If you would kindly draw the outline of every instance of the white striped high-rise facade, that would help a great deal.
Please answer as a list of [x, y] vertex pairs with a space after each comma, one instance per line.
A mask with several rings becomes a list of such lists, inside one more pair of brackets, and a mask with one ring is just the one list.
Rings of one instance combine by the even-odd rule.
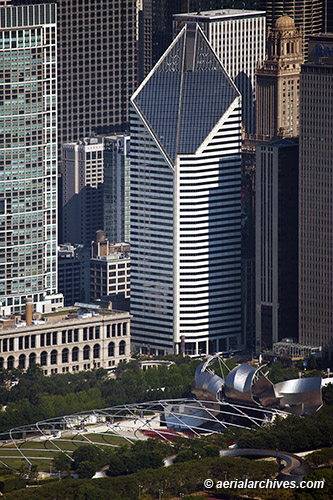
[[234, 9], [224, 9], [197, 13], [177, 14], [173, 16], [177, 26], [194, 22], [198, 23], [204, 32], [227, 73], [231, 77], [242, 96], [242, 118], [245, 131], [249, 134], [255, 134], [255, 74], [258, 61], [262, 62], [265, 58], [266, 20], [264, 11], [257, 11]]
[[133, 110], [131, 128], [131, 312], [133, 316], [131, 330], [133, 342], [143, 352], [160, 353], [184, 348], [186, 353], [195, 354], [238, 349], [242, 347], [241, 330], [241, 174], [240, 150], [241, 132], [241, 96], [226, 73], [198, 25], [188, 26], [183, 29], [157, 64], [132, 97]]

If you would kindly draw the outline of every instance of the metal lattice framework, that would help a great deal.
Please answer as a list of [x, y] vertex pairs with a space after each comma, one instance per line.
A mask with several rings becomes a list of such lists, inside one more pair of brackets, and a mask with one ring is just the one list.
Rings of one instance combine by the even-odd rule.
[[[225, 403], [221, 409], [211, 408], [212, 401], [200, 401], [193, 399], [174, 399], [124, 405], [78, 413], [41, 421], [34, 424], [15, 428], [0, 434], [0, 463], [6, 466], [6, 458], [12, 458], [12, 455], [6, 457], [6, 447], [10, 451], [15, 450], [18, 458], [24, 459], [31, 466], [31, 460], [44, 460], [43, 454], [47, 448], [48, 457], [55, 452], [64, 452], [70, 459], [72, 451], [68, 451], [68, 443], [82, 444], [86, 443], [106, 447], [114, 447], [119, 445], [108, 442], [114, 437], [123, 439], [129, 443], [133, 443], [137, 440], [153, 437], [158, 438], [164, 441], [172, 442], [176, 435], [187, 436], [191, 435], [199, 437], [204, 434], [220, 433], [233, 426], [245, 428], [258, 427], [271, 420], [278, 414], [285, 415], [285, 413], [275, 410], [266, 410], [264, 415], [259, 408], [251, 408], [251, 415], [247, 414], [249, 409], [246, 405], [229, 403]], [[30, 457], [31, 450], [39, 451], [41, 456]], [[234, 421], [244, 420], [240, 425]], [[29, 449], [29, 443], [35, 446]]]

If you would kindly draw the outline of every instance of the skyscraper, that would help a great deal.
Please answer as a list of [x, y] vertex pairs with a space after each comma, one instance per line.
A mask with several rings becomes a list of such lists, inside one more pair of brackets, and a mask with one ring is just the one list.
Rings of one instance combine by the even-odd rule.
[[204, 32], [226, 71], [233, 80], [242, 96], [242, 118], [245, 131], [249, 134], [255, 134], [255, 73], [258, 61], [263, 61], [265, 56], [265, 41], [266, 37], [265, 28], [265, 12], [259, 11], [228, 9], [221, 10], [182, 14], [175, 14], [174, 19], [177, 27], [181, 26], [185, 23], [197, 22]]
[[58, 32], [59, 82], [58, 89], [59, 111], [59, 146], [89, 136], [93, 133], [107, 133], [114, 130], [120, 130], [128, 124], [129, 100], [137, 85], [137, 0], [86, 0], [82, 1], [70, 0], [58, 0]]
[[299, 177], [299, 318], [300, 341], [306, 345], [325, 346], [332, 341], [333, 333], [333, 216], [332, 194], [333, 174], [333, 128], [332, 124], [333, 108], [333, 34], [311, 37], [309, 44], [309, 63], [302, 66], [301, 76], [300, 111], [301, 111]]
[[243, 342], [241, 335], [241, 230], [240, 219], [241, 197], [241, 172], [240, 151], [241, 129], [241, 97], [198, 25], [186, 24], [158, 63], [136, 91], [131, 100], [134, 108], [131, 123], [131, 309], [133, 314], [132, 339], [143, 352], [161, 352], [179, 350], [182, 343], [187, 353], [211, 352], [240, 348]]
[[46, 296], [57, 292], [57, 115], [56, 74], [56, 4], [41, 4], [25, 6], [0, 6], [0, 160], [0, 300], [3, 314], [20, 312], [27, 297], [32, 298], [36, 309]]
[[103, 194], [104, 172], [104, 141], [102, 137], [89, 137], [75, 143], [64, 144], [63, 149], [63, 226], [64, 238], [66, 242], [75, 243], [79, 243], [90, 246], [91, 242], [94, 238], [97, 230], [103, 228]]
[[296, 29], [294, 22], [290, 17], [285, 15], [277, 19], [274, 28], [268, 28], [267, 51], [267, 56], [264, 62], [256, 70], [256, 133], [259, 138], [270, 139], [278, 137], [289, 137], [298, 136], [299, 124], [299, 83], [301, 66], [303, 62], [302, 51], [302, 36], [301, 29]]
[[302, 27], [303, 43], [303, 55], [305, 60], [307, 59], [308, 49], [308, 42], [310, 35], [318, 34], [322, 31], [323, 13], [323, 4], [324, 0], [266, 0], [266, 7], [267, 15], [266, 19], [268, 27], [272, 28], [274, 25], [277, 19], [283, 15], [287, 15], [294, 19], [296, 28]]
[[118, 135], [104, 138], [104, 170], [103, 201], [104, 207], [103, 211], [104, 217], [104, 228], [106, 235], [110, 242], [130, 242], [130, 135], [119, 134]]
[[263, 348], [272, 348], [274, 342], [278, 342], [285, 337], [298, 338], [298, 186], [298, 140], [282, 139], [257, 146], [256, 177], [256, 347], [257, 353]]

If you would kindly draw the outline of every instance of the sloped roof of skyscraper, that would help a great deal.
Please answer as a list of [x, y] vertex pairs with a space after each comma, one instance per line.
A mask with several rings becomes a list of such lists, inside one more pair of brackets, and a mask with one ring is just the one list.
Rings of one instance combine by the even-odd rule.
[[147, 126], [173, 165], [178, 154], [194, 154], [234, 101], [240, 94], [232, 81], [227, 74], [199, 26], [195, 24], [187, 24], [179, 34], [166, 52], [132, 97], [132, 102], [134, 106], [142, 116]]

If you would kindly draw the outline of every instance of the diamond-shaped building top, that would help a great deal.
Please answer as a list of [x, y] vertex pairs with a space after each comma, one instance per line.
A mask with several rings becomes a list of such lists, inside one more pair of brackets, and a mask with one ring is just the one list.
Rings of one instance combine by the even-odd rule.
[[222, 117], [229, 107], [240, 94], [227, 74], [199, 26], [195, 24], [187, 24], [175, 39], [173, 43], [132, 97], [132, 101], [172, 164], [178, 154], [194, 154], [202, 143]]

